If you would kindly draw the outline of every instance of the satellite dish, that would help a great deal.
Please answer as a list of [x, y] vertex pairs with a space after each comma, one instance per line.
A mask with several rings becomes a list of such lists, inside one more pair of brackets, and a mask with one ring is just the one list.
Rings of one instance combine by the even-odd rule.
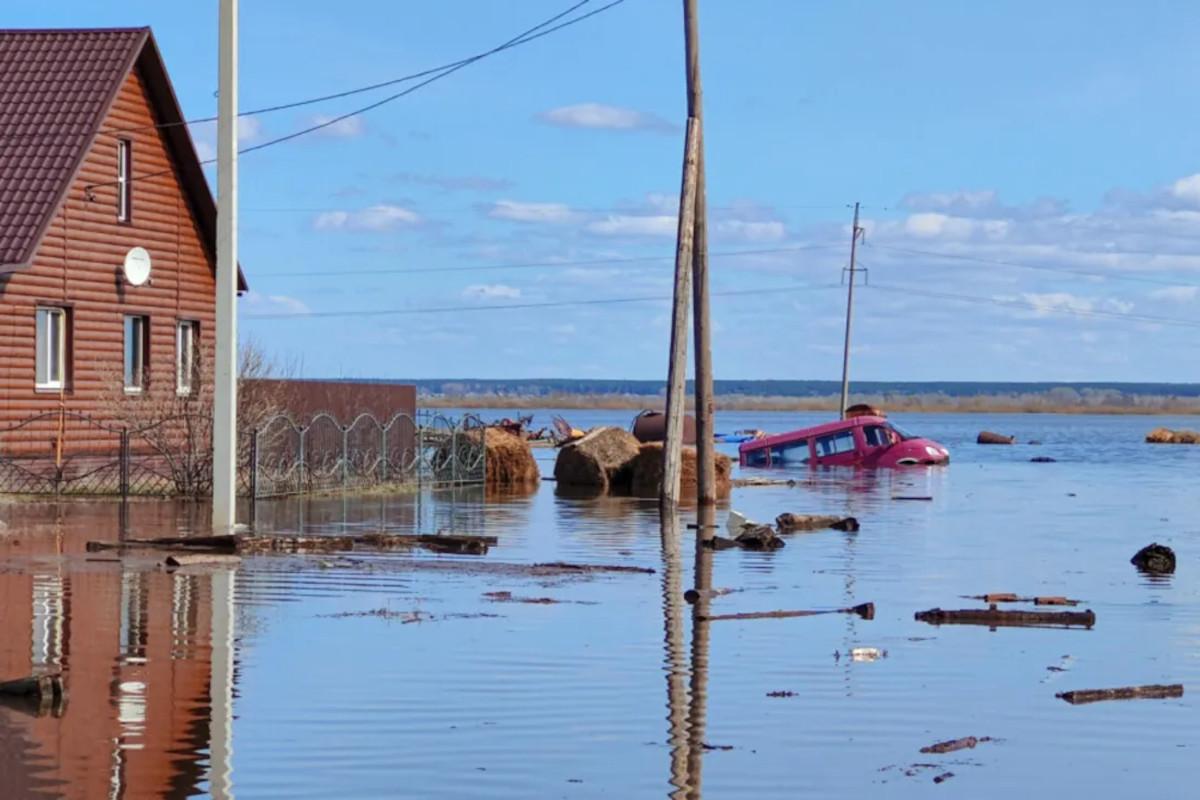
[[128, 251], [125, 257], [123, 267], [124, 275], [128, 283], [134, 286], [141, 286], [149, 280], [151, 273], [151, 259], [149, 254], [143, 247], [134, 247]]

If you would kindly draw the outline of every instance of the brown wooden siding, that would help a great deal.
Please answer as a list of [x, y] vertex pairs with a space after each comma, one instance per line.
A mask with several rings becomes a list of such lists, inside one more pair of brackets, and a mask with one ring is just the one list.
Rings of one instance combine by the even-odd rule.
[[[127, 313], [150, 316], [148, 371], [151, 386], [175, 391], [175, 326], [180, 318], [199, 321], [202, 362], [211, 364], [215, 286], [212, 257], [197, 226], [165, 140], [158, 128], [140, 73], [135, 69], [127, 76], [101, 129], [129, 130], [119, 136], [132, 140], [132, 219], [128, 224], [117, 220], [117, 135], [101, 133], [96, 139], [57, 214], [40, 244], [29, 268], [0, 282], [0, 429], [41, 412], [57, 412], [60, 408], [103, 417], [123, 368], [123, 318]], [[35, 391], [35, 307], [42, 304], [62, 304], [71, 310], [67, 389], [63, 393]], [[137, 245], [149, 251], [153, 266], [150, 284], [139, 287], [127, 285], [120, 271], [126, 252]], [[51, 428], [0, 437], [0, 450], [6, 441], [36, 440], [39, 448], [56, 438], [57, 420]], [[67, 421], [67, 447], [83, 444], [84, 429]], [[137, 176], [165, 172], [145, 179]]]

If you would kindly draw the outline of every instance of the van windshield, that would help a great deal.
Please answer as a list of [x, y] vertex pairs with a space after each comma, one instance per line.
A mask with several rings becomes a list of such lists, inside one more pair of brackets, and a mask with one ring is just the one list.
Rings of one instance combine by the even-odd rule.
[[894, 423], [887, 423], [891, 429], [899, 436], [900, 440], [906, 440], [918, 438], [915, 434], [910, 433]]

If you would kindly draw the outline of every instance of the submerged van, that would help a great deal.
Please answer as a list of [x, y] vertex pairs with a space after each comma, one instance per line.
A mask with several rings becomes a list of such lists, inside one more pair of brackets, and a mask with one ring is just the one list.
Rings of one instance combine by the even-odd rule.
[[739, 446], [739, 460], [742, 467], [760, 467], [804, 465], [823, 466], [890, 467], [945, 464], [949, 462], [949, 450], [936, 442], [910, 434], [884, 417], [872, 415], [858, 415], [846, 419], [745, 442]]

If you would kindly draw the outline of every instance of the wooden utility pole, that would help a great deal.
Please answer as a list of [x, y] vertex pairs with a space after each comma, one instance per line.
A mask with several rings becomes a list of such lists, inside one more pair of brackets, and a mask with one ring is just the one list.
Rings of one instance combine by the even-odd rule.
[[855, 202], [850, 253], [848, 288], [842, 375], [841, 397], [839, 410], [841, 419], [845, 419], [846, 410], [848, 406], [849, 380], [849, 364], [851, 341], [852, 315], [856, 267], [856, 246], [861, 230], [859, 226], [859, 216], [860, 202]]
[[233, 529], [236, 519], [237, 383], [237, 319], [236, 312], [238, 277], [237, 244], [237, 174], [238, 0], [220, 0], [219, 19], [218, 171], [215, 355], [213, 414], [213, 456], [212, 523], [215, 531], [227, 532]]
[[686, 70], [689, 120], [694, 120], [698, 131], [697, 182], [694, 218], [692, 291], [693, 295], [695, 362], [694, 370], [697, 460], [697, 498], [700, 505], [713, 505], [716, 501], [714, 454], [714, 413], [708, 268], [705, 159], [704, 154], [702, 86], [700, 66], [697, 0], [684, 0]]
[[696, 196], [698, 159], [697, 149], [699, 126], [696, 120], [689, 118], [686, 133], [677, 232], [671, 338], [668, 374], [666, 424], [664, 451], [664, 475], [659, 500], [663, 506], [674, 505], [678, 500], [680, 491], [681, 455], [686, 385], [687, 338], [688, 308], [693, 255], [694, 217], [694, 205]]

